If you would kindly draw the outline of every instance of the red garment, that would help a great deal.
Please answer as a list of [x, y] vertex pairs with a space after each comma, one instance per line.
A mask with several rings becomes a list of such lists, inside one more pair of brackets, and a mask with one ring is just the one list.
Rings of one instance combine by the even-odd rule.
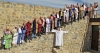
[[42, 24], [38, 24], [38, 32], [39, 34], [42, 30]]
[[26, 27], [26, 35], [27, 37], [30, 33], [31, 29], [31, 24], [32, 23], [28, 22], [26, 24], [27, 29]]
[[86, 7], [85, 10], [88, 11], [88, 7]]
[[43, 19], [40, 19], [42, 23], [43, 25]]

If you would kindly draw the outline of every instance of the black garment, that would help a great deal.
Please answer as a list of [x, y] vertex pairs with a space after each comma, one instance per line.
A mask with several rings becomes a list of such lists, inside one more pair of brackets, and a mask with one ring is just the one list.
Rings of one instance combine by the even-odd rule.
[[36, 34], [36, 20], [33, 21], [32, 33]]

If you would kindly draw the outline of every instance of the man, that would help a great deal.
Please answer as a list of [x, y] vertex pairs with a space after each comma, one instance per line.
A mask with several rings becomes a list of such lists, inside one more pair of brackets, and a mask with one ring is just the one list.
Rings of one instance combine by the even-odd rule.
[[32, 25], [33, 23], [32, 30], [32, 38], [36, 38], [36, 23], [37, 25], [36, 21], [37, 23], [36, 18], [34, 18], [33, 22]]
[[61, 48], [59, 47], [63, 46], [63, 33], [68, 33], [68, 31], [62, 31], [60, 27], [59, 26], [57, 30], [52, 29], [54, 30], [51, 31], [56, 33], [55, 45], [57, 48]]

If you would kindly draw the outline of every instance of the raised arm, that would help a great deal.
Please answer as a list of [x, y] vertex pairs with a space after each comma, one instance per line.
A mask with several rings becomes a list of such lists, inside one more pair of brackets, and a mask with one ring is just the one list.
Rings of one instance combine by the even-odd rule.
[[63, 33], [68, 33], [68, 31], [63, 31]]
[[52, 29], [51, 33], [52, 32], [56, 32], [56, 30]]

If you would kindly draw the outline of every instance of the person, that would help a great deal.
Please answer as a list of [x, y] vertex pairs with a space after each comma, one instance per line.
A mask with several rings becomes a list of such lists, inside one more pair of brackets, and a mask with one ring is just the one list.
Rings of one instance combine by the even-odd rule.
[[85, 3], [84, 2], [82, 6], [83, 8], [83, 18], [84, 20], [86, 13], [86, 9], [85, 11], [86, 7]]
[[17, 45], [18, 33], [18, 28], [16, 27], [12, 30], [13, 36], [13, 41], [12, 42], [13, 46], [16, 46]]
[[63, 13], [61, 7], [60, 9], [59, 13], [60, 21], [61, 26], [59, 27], [63, 26], [62, 22], [63, 24]]
[[78, 14], [78, 22], [80, 19], [80, 8], [78, 3], [77, 2]]
[[89, 11], [89, 18], [93, 18], [93, 7], [91, 3], [88, 11]]
[[21, 40], [22, 34], [21, 26], [19, 24], [18, 31], [18, 37], [17, 44], [20, 45], [21, 44]]
[[42, 34], [45, 34], [45, 30], [46, 24], [46, 18], [45, 17], [41, 19], [43, 20], [42, 27]]
[[32, 25], [33, 23], [32, 30], [32, 38], [36, 38], [36, 23], [37, 25], [36, 21], [37, 23], [36, 18], [34, 18], [33, 22]]
[[30, 33], [31, 35], [31, 23], [28, 19], [28, 22], [26, 24], [26, 28], [27, 26], [26, 31], [26, 38], [25, 40], [27, 43], [28, 39], [30, 43], [31, 37]]
[[97, 18], [97, 14], [98, 8], [98, 2], [95, 2], [94, 5], [94, 18]]
[[42, 22], [43, 24], [41, 17], [40, 17], [37, 22], [38, 26], [38, 36], [40, 37], [41, 36], [42, 28]]
[[86, 6], [85, 11], [86, 11], [85, 15], [87, 18], [88, 14], [88, 5], [86, 3]]
[[69, 5], [66, 9], [67, 14], [66, 15], [66, 23], [70, 22], [69, 21]]
[[56, 33], [55, 44], [56, 47], [59, 48], [62, 46], [63, 46], [63, 33], [68, 33], [68, 31], [64, 31], [60, 29], [62, 28], [58, 27], [57, 30], [54, 30], [54, 29], [50, 32], [55, 32]]
[[58, 11], [56, 14], [57, 22], [57, 27], [60, 27], [61, 23], [60, 25], [60, 19]]
[[75, 18], [77, 21], [78, 17], [78, 8], [79, 7], [75, 6]]
[[50, 32], [50, 20], [51, 20], [49, 16], [48, 17], [47, 19], [46, 17], [46, 32]]
[[11, 29], [6, 29], [4, 37], [5, 43], [5, 49], [10, 49], [12, 47], [12, 43], [11, 45], [12, 41], [12, 34], [10, 30]]
[[72, 25], [72, 19], [73, 21], [72, 16], [72, 12], [73, 14], [71, 7], [69, 7], [69, 20], [71, 23]]
[[24, 22], [22, 28], [21, 26], [22, 33], [22, 37], [21, 40], [22, 38], [22, 43], [24, 43], [26, 32], [26, 24]]
[[53, 28], [54, 30], [54, 24], [55, 16], [54, 18], [53, 14], [50, 15], [51, 23], [51, 25], [50, 32]]
[[72, 11], [72, 15], [73, 21], [76, 21], [75, 16], [75, 6], [73, 5], [71, 5]]
[[82, 5], [80, 5], [80, 18], [81, 20], [84, 16], [84, 9]]
[[64, 19], [64, 23], [65, 25], [67, 15], [67, 11], [64, 7], [64, 17], [63, 15]]

